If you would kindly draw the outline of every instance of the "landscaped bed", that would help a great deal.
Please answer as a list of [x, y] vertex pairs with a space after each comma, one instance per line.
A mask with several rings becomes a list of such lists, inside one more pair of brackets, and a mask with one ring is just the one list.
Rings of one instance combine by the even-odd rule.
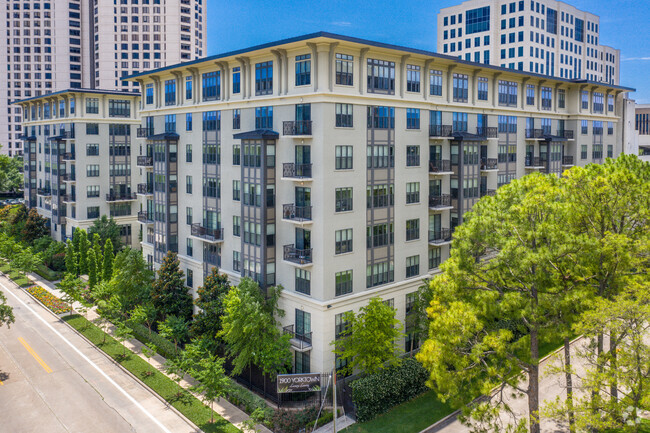
[[46, 290], [39, 286], [31, 286], [26, 288], [27, 293], [28, 292], [42, 303], [49, 309], [56, 314], [60, 314], [71, 311], [69, 305], [64, 302]]

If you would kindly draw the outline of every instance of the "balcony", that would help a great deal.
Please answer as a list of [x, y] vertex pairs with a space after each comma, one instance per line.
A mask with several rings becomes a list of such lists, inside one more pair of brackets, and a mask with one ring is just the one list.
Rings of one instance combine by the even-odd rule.
[[284, 260], [298, 265], [312, 265], [312, 249], [299, 249], [295, 248], [294, 243], [289, 245], [284, 245]]
[[37, 191], [37, 195], [47, 196], [51, 196], [52, 195], [51, 190], [50, 188], [38, 188]]
[[481, 165], [480, 170], [485, 171], [498, 170], [498, 162], [497, 158], [481, 158]]
[[62, 196], [62, 201], [65, 203], [75, 203], [76, 201], [76, 195], [72, 194], [66, 194]]
[[544, 133], [545, 132], [541, 129], [526, 129], [525, 134], [525, 138], [528, 139], [543, 139]]
[[61, 175], [61, 177], [60, 177], [63, 182], [74, 182], [76, 181], [76, 177], [75, 173], [68, 173]]
[[67, 152], [62, 154], [62, 160], [65, 161], [73, 161], [77, 158], [75, 158], [75, 153], [73, 152]]
[[495, 196], [496, 194], [496, 190], [488, 189], [481, 189], [480, 194], [481, 197], [488, 196]]
[[574, 131], [572, 130], [558, 130], [557, 132], [557, 136], [564, 138], [568, 140], [573, 140], [574, 138]]
[[294, 331], [294, 325], [290, 325], [283, 327], [283, 334], [286, 334], [290, 335], [290, 342], [295, 351], [302, 352], [307, 351], [311, 349], [312, 345], [312, 332], [306, 333], [299, 333]]
[[137, 194], [144, 195], [152, 195], [153, 193], [153, 184], [149, 183], [141, 183], [137, 185]]
[[452, 125], [430, 125], [429, 132], [429, 138], [447, 138], [451, 136], [452, 130]]
[[151, 156], [138, 156], [137, 159], [136, 165], [140, 167], [153, 167], [153, 157]]
[[429, 161], [429, 173], [438, 175], [441, 174], [452, 174], [451, 165], [451, 160], [437, 160], [435, 161]]
[[526, 156], [525, 163], [525, 167], [531, 169], [535, 169], [544, 168], [544, 165], [543, 165], [540, 157], [538, 157]]
[[[138, 220], [140, 223], [147, 224], [153, 224], [154, 222], [153, 217], [152, 215], [145, 211], [139, 211], [137, 215]], [[149, 242], [152, 243], [154, 242]]]
[[66, 131], [62, 131], [60, 132], [60, 136], [64, 139], [74, 139], [75, 137], [75, 132], [73, 128], [72, 130]]
[[299, 121], [283, 121], [283, 135], [288, 136], [312, 136], [312, 120], [301, 120]]
[[283, 172], [282, 177], [288, 179], [307, 180], [311, 180], [312, 176], [312, 163], [305, 164], [283, 163]]
[[65, 225], [66, 223], [66, 215], [61, 215], [57, 216], [54, 216], [52, 219], [55, 223], [61, 225]]
[[223, 229], [213, 229], [204, 227], [199, 223], [195, 223], [191, 225], [191, 236], [195, 237], [208, 242], [214, 243], [223, 241]]
[[573, 166], [574, 164], [574, 157], [572, 156], [563, 156], [562, 161], [562, 165], [565, 166]]
[[312, 206], [297, 206], [294, 204], [283, 204], [283, 210], [282, 219], [293, 222], [311, 222], [312, 218]]
[[450, 243], [452, 239], [452, 233], [451, 229], [447, 228], [443, 228], [441, 229], [433, 230], [429, 230], [429, 243], [433, 245], [442, 245]]
[[492, 138], [498, 138], [498, 128], [496, 127], [477, 127], [477, 135], [479, 136], [487, 139]]
[[113, 202], [132, 201], [137, 199], [137, 197], [135, 193], [121, 193], [117, 192], [119, 193], [110, 193], [106, 194], [106, 201], [109, 202]]
[[447, 209], [452, 207], [451, 202], [451, 194], [443, 194], [439, 195], [429, 195], [429, 208], [439, 210]]
[[137, 131], [137, 138], [147, 138], [148, 136], [153, 135], [153, 130], [150, 128], [142, 127], [138, 127], [136, 133]]

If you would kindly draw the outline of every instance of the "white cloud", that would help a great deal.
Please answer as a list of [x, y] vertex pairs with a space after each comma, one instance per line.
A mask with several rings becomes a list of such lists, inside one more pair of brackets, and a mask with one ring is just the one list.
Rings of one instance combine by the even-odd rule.
[[335, 21], [337, 22], [332, 22], [331, 25], [341, 27], [348, 27], [352, 25], [352, 23], [351, 22], [343, 21]]
[[622, 58], [621, 61], [650, 61], [650, 57], [631, 57], [629, 58]]

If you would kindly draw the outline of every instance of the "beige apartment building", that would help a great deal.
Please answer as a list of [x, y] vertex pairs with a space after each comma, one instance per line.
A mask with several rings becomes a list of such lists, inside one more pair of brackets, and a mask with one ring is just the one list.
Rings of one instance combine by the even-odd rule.
[[437, 52], [458, 57], [465, 60], [500, 66], [506, 68], [562, 78], [619, 84], [620, 72], [620, 50], [600, 44], [600, 19], [597, 15], [580, 10], [569, 4], [554, 0], [468, 0], [457, 5], [441, 9], [437, 19]]
[[6, 11], [6, 19], [0, 21], [0, 52], [7, 54], [0, 57], [0, 68], [7, 73], [6, 80], [0, 80], [0, 152], [13, 156], [22, 154], [21, 127], [21, 107], [10, 102], [43, 95], [71, 88], [89, 88], [138, 91], [133, 83], [122, 80], [125, 75], [199, 58], [206, 55], [206, 6], [204, 0], [151, 0], [127, 1], [93, 0], [87, 1], [0, 0], [0, 10]]

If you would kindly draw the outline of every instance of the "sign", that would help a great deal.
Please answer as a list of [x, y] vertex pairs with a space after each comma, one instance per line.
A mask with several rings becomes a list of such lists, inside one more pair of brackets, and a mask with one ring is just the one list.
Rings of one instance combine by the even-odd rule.
[[321, 389], [320, 383], [321, 379], [321, 373], [309, 373], [305, 374], [293, 374], [277, 375], [277, 393], [288, 393], [305, 392], [320, 391]]

